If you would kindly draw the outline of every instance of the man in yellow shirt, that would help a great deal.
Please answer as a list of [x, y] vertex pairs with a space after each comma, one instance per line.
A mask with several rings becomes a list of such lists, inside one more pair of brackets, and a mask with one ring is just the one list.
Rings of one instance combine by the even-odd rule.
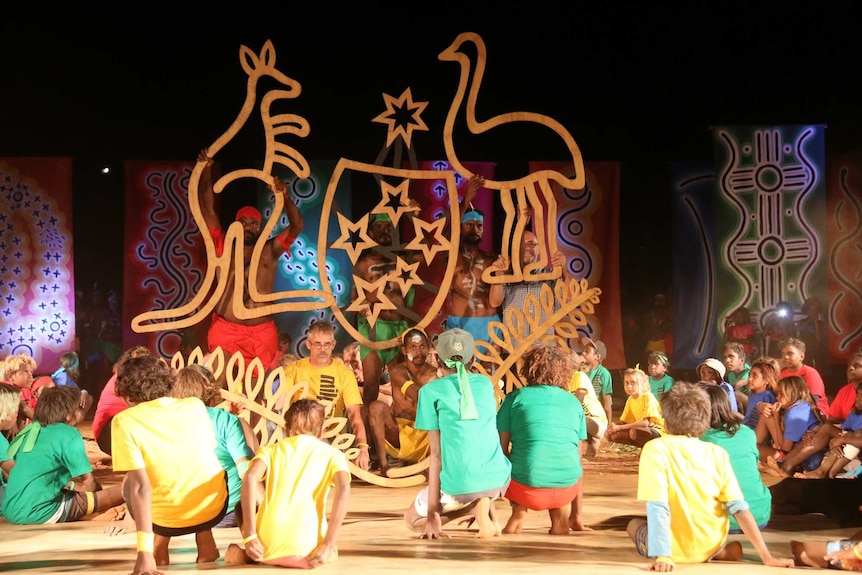
[[[298, 360], [284, 369], [285, 375], [282, 385], [287, 389], [299, 383], [307, 383], [309, 391], [308, 399], [330, 400], [335, 406], [342, 400], [360, 452], [356, 460], [357, 466], [366, 471], [370, 465], [368, 440], [361, 410], [362, 399], [354, 372], [340, 361], [333, 360], [332, 355], [335, 346], [334, 329], [332, 324], [318, 320], [309, 327], [306, 345], [310, 353], [309, 357]], [[281, 410], [284, 398], [282, 397], [275, 407]]]

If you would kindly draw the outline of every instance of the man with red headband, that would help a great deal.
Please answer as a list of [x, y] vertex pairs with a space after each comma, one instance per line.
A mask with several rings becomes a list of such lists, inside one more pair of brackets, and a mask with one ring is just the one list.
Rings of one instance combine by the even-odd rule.
[[[244, 278], [236, 278], [236, 269], [230, 268], [227, 286], [215, 309], [208, 335], [209, 350], [213, 351], [218, 345], [230, 356], [239, 350], [242, 354], [247, 364], [257, 356], [266, 368], [272, 363], [278, 351], [278, 331], [272, 316], [266, 316], [248, 319], [236, 318], [232, 304], [234, 281], [242, 281], [244, 304], [247, 308], [261, 307], [269, 304], [252, 301], [248, 294], [247, 285], [252, 254], [261, 232], [262, 216], [255, 207], [247, 206], [237, 211], [235, 221], [240, 222], [243, 228]], [[278, 260], [284, 252], [290, 255], [290, 246], [303, 229], [303, 222], [299, 209], [288, 195], [284, 203], [288, 226], [275, 237], [267, 239], [259, 260], [256, 281], [258, 290], [263, 293], [273, 292]], [[208, 155], [207, 150], [203, 150], [197, 158], [197, 162], [205, 162], [199, 185], [201, 210], [215, 244], [217, 255], [221, 255], [224, 245], [225, 235], [214, 206], [214, 193], [212, 185], [212, 160]], [[276, 194], [288, 194], [286, 182], [276, 178], [274, 187], [269, 188]]]

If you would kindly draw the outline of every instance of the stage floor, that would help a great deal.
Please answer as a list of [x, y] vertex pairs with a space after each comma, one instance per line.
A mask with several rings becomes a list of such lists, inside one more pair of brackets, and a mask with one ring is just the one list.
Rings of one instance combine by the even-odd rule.
[[[521, 535], [507, 535], [489, 540], [474, 539], [474, 531], [456, 525], [447, 530], [452, 539], [437, 541], [420, 540], [404, 526], [402, 515], [419, 488], [387, 489], [360, 482], [353, 483], [348, 516], [339, 537], [339, 561], [319, 568], [328, 572], [371, 573], [396, 573], [413, 572], [428, 575], [453, 572], [501, 573], [583, 574], [633, 573], [645, 570], [650, 562], [638, 556], [624, 530], [630, 517], [645, 514], [643, 503], [636, 502], [636, 460], [633, 456], [616, 459], [610, 453], [585, 463], [583, 520], [595, 531], [558, 536], [548, 536], [549, 520], [547, 513], [529, 512]], [[126, 575], [132, 571], [135, 557], [135, 534], [110, 537], [103, 533], [110, 522], [102, 520], [47, 526], [13, 526], [0, 519], [0, 572], [42, 573], [81, 572], [109, 575]], [[789, 542], [793, 539], [838, 539], [859, 530], [851, 528], [840, 529], [836, 523], [820, 515], [774, 517], [763, 536], [776, 556], [790, 557]], [[193, 536], [183, 536], [171, 541], [171, 565], [162, 571], [230, 569], [231, 574], [253, 573], [266, 567], [258, 566], [229, 567], [222, 561], [199, 566], [195, 564], [196, 553]], [[745, 563], [678, 565], [676, 570], [688, 573], [767, 573], [775, 570], [762, 566], [752, 546], [740, 535], [730, 539], [743, 541]], [[82, 428], [98, 480], [107, 486], [117, 482], [105, 457], [94, 444], [86, 428]], [[214, 530], [222, 556], [230, 543], [238, 543], [241, 538], [238, 528]], [[500, 499], [496, 504], [503, 522], [511, 515], [508, 503]]]

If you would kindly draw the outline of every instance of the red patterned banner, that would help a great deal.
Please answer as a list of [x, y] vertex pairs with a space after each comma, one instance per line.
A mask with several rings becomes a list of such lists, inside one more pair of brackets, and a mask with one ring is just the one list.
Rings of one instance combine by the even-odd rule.
[[[607, 356], [602, 363], [608, 368], [614, 369], [626, 367], [622, 330], [619, 267], [619, 208], [621, 164], [617, 162], [585, 162], [587, 185], [584, 190], [577, 191], [567, 190], [554, 183], [552, 185], [557, 202], [557, 240], [559, 248], [566, 258], [568, 272], [572, 277], [588, 280], [590, 286], [599, 287], [602, 291], [595, 316], [588, 316], [589, 324], [584, 332], [592, 338], [601, 340], [607, 346]], [[555, 170], [567, 177], [573, 177], [572, 163], [558, 162], [530, 162], [530, 171]]]
[[171, 331], [141, 334], [133, 332], [130, 327], [132, 318], [145, 311], [175, 308], [187, 303], [199, 289], [205, 272], [206, 260], [202, 237], [192, 217], [188, 204], [188, 181], [193, 165], [187, 162], [155, 162], [125, 161], [125, 253], [123, 319], [125, 349], [134, 345], [143, 345], [162, 356], [171, 357], [182, 345], [206, 347], [207, 321], [187, 332]]
[[60, 355], [76, 350], [72, 228], [72, 161], [68, 158], [0, 158], [0, 327], [0, 357], [18, 353], [27, 353], [37, 361], [37, 374], [49, 374], [59, 367]]
[[862, 349], [862, 289], [860, 289], [859, 274], [862, 267], [862, 254], [859, 249], [862, 242], [862, 151], [830, 159], [827, 163], [827, 234], [829, 250], [828, 283], [829, 302], [828, 309], [829, 349], [832, 360], [846, 360], [853, 353]]

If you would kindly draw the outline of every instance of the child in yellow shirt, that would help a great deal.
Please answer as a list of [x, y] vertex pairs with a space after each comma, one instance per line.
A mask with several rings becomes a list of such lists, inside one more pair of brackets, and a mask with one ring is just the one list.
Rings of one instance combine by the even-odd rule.
[[624, 388], [628, 396], [624, 409], [619, 422], [608, 426], [607, 439], [612, 442], [628, 444], [641, 447], [648, 441], [661, 436], [664, 424], [658, 402], [652, 393], [646, 373], [639, 369], [627, 369], [624, 373]]

